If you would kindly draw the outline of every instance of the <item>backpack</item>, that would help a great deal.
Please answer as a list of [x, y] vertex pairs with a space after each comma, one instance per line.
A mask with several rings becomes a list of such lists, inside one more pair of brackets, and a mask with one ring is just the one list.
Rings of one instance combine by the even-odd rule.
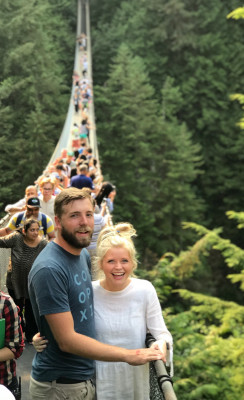
[[[42, 214], [42, 227], [41, 227], [43, 230], [45, 237], [47, 233], [47, 219], [45, 214]], [[22, 219], [24, 215], [24, 212], [22, 212], [18, 214], [16, 222], [16, 229], [18, 229]]]

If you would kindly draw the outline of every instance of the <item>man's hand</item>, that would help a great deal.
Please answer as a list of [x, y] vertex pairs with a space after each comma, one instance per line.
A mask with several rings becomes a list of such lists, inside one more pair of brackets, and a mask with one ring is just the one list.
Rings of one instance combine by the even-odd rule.
[[40, 336], [40, 335], [39, 331], [38, 333], [34, 335], [32, 341], [33, 339], [33, 344], [37, 352], [42, 352], [47, 346], [48, 340], [46, 340], [44, 336]]
[[148, 362], [163, 359], [163, 355], [161, 351], [158, 349], [152, 348], [146, 348], [134, 350], [128, 350], [129, 353], [125, 361], [129, 364], [134, 366], [146, 364]]

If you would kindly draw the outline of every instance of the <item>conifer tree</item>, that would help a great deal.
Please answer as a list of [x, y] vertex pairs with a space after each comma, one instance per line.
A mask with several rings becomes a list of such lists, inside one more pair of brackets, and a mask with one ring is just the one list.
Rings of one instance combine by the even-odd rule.
[[[244, 389], [242, 376], [244, 372], [244, 335], [243, 331], [244, 315], [243, 290], [244, 251], [229, 240], [222, 237], [220, 228], [210, 230], [195, 223], [185, 223], [184, 228], [192, 229], [197, 232], [200, 238], [193, 246], [177, 255], [171, 254], [165, 254], [156, 267], [145, 275], [145, 271], [141, 271], [142, 276], [150, 277], [164, 306], [164, 316], [174, 339], [174, 363], [175, 369], [174, 388], [178, 398], [183, 399], [202, 399], [207, 398], [228, 400], [241, 398]], [[218, 286], [218, 282], [213, 262], [212, 251], [221, 254], [224, 260], [228, 271], [225, 275], [225, 281], [229, 280], [229, 287], [223, 279], [224, 290], [221, 297], [211, 296], [211, 285]], [[229, 217], [238, 221], [239, 229], [243, 228], [243, 213], [228, 212]], [[212, 262], [212, 284], [209, 281], [205, 282], [204, 269]], [[227, 301], [231, 291], [230, 286], [234, 286], [232, 292], [236, 291], [235, 302], [233, 296]], [[239, 297], [237, 291], [237, 283], [240, 288]], [[221, 293], [220, 289], [216, 291], [217, 296]], [[166, 304], [171, 306], [165, 310]], [[232, 273], [228, 274], [231, 268]]]
[[[33, 0], [14, 0], [10, 2], [1, 2], [0, 12], [2, 22], [0, 31], [1, 51], [0, 69], [1, 79], [0, 93], [2, 142], [4, 147], [1, 163], [1, 200], [3, 204], [16, 201], [22, 194], [26, 185], [32, 183], [44, 169], [57, 140], [65, 117], [69, 95], [69, 87], [65, 85], [65, 78], [60, 57], [62, 53], [61, 42], [70, 39], [69, 27], [59, 14], [54, 15], [54, 6], [50, 5], [48, 0], [37, 2]], [[60, 28], [59, 38], [55, 44], [55, 39], [58, 35], [58, 28]], [[15, 161], [12, 166], [9, 161]]]
[[200, 163], [199, 146], [191, 144], [191, 136], [184, 125], [178, 123], [175, 115], [177, 106], [175, 97], [180, 98], [180, 94], [177, 88], [165, 88], [164, 98], [167, 103], [167, 117], [163, 119], [159, 112], [160, 108], [159, 104], [155, 101], [152, 87], [148, 84], [148, 80], [142, 60], [137, 57], [133, 57], [126, 46], [122, 45], [114, 62], [106, 87], [97, 91], [97, 112], [100, 120], [98, 134], [101, 139], [101, 151], [103, 163], [103, 171], [109, 175], [118, 188], [118, 201], [116, 198], [115, 218], [121, 220], [127, 220], [134, 223], [140, 237], [138, 245], [144, 255], [149, 250], [157, 255], [168, 249], [176, 251], [185, 243], [187, 236], [181, 228], [181, 221], [194, 215], [199, 221], [202, 206], [190, 185], [196, 179]]
[[[160, 99], [161, 88], [168, 75], [175, 79], [175, 85], [181, 89], [182, 102], [177, 112], [178, 123], [185, 123], [187, 131], [191, 132], [193, 141], [201, 146], [203, 162], [201, 167], [202, 173], [195, 182], [195, 188], [205, 204], [205, 220], [209, 227], [219, 224], [223, 226], [226, 233], [233, 233], [233, 229], [223, 217], [224, 213], [232, 207], [241, 212], [244, 193], [242, 184], [243, 168], [243, 134], [235, 124], [241, 117], [240, 108], [228, 97], [233, 93], [241, 93], [243, 85], [243, 67], [244, 63], [243, 34], [241, 23], [227, 20], [226, 16], [236, 4], [236, 1], [216, 0], [209, 11], [209, 5], [201, 1], [164, 0], [138, 1], [131, 0], [122, 3], [113, 9], [112, 18], [97, 18], [95, 31], [93, 35], [94, 55], [98, 61], [95, 67], [94, 80], [98, 79], [99, 84], [103, 85], [107, 78], [109, 67], [120, 43], [124, 42], [132, 51], [143, 59], [150, 83], [155, 88], [155, 98]], [[242, 239], [238, 236], [235, 240], [240, 243]]]

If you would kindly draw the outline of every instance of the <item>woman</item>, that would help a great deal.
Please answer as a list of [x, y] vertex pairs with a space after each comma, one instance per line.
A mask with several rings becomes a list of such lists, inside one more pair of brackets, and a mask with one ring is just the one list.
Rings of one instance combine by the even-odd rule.
[[106, 201], [109, 211], [111, 214], [113, 211], [113, 205], [114, 199], [116, 195], [116, 187], [110, 183], [108, 182], [104, 182], [102, 185], [102, 186], [95, 199], [97, 204], [101, 210], [101, 205], [103, 201]]
[[[21, 232], [17, 231], [0, 239], [0, 248], [11, 248], [11, 262], [12, 266], [11, 277], [11, 290], [8, 285], [9, 294], [13, 297], [14, 301], [20, 308], [20, 314], [22, 321], [22, 325], [24, 328], [23, 319], [23, 309], [25, 306], [25, 319], [26, 325], [25, 330], [26, 340], [31, 343], [33, 335], [37, 332], [37, 329], [28, 293], [28, 275], [33, 263], [35, 259], [41, 251], [47, 245], [47, 240], [42, 238], [39, 234], [39, 229], [40, 229], [38, 221], [30, 218], [25, 221], [23, 228]], [[7, 279], [8, 282], [9, 277]]]
[[[98, 270], [103, 272], [103, 279], [93, 282], [96, 339], [104, 343], [124, 347], [128, 349], [136, 349], [145, 347], [145, 337], [148, 330], [156, 339], [154, 346], [160, 349], [163, 354], [163, 360], [166, 361], [167, 347], [172, 348], [172, 337], [165, 325], [156, 291], [150, 282], [134, 278], [133, 272], [137, 265], [136, 252], [132, 239], [136, 233], [131, 224], [121, 223], [114, 226], [105, 227], [101, 232], [98, 239], [96, 263]], [[98, 400], [149, 400], [149, 364], [134, 367], [124, 362], [110, 362], [96, 361], [96, 388]], [[34, 342], [37, 351], [42, 351], [46, 345], [46, 341], [36, 335]]]

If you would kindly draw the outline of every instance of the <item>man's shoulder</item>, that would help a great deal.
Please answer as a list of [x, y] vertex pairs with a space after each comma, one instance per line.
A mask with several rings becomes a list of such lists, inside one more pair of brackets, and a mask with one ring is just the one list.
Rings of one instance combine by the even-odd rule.
[[46, 214], [40, 211], [39, 214], [40, 218], [37, 218], [41, 220], [42, 220], [43, 216], [47, 221], [47, 222], [51, 220], [51, 218]]
[[70, 179], [70, 183], [75, 182], [78, 178], [79, 180], [79, 176], [81, 175], [75, 175]]
[[39, 271], [46, 268], [56, 268], [60, 265], [60, 260], [62, 260], [62, 254], [59, 249], [53, 242], [49, 242], [38, 255], [34, 262], [30, 272], [30, 276], [33, 276]]
[[22, 220], [18, 222], [24, 221], [26, 217], [25, 218], [26, 213], [21, 211], [16, 213], [11, 217], [11, 218], [7, 226], [9, 228], [12, 230], [15, 229], [18, 219], [22, 218], [20, 219]]

